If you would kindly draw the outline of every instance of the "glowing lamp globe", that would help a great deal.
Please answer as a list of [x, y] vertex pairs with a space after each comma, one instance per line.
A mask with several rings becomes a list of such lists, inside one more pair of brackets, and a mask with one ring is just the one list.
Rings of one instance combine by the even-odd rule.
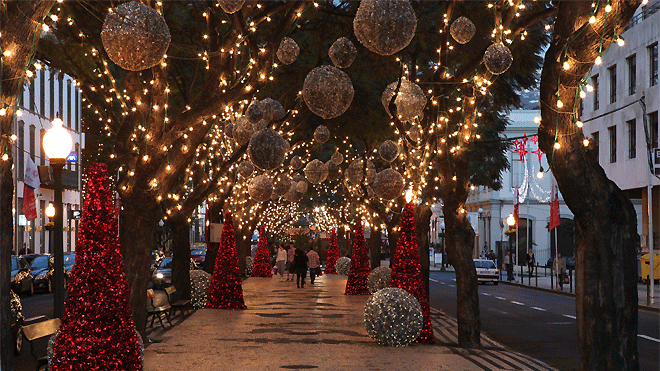
[[49, 203], [45, 211], [47, 217], [52, 218], [55, 216], [55, 209], [52, 203]]
[[72, 150], [72, 139], [69, 133], [63, 126], [63, 121], [59, 118], [55, 118], [52, 122], [53, 126], [46, 132], [43, 138], [43, 144], [44, 150], [49, 159], [66, 159]]
[[513, 214], [509, 214], [509, 215], [506, 220], [507, 223], [509, 227], [513, 227], [515, 224], [515, 216], [514, 218]]

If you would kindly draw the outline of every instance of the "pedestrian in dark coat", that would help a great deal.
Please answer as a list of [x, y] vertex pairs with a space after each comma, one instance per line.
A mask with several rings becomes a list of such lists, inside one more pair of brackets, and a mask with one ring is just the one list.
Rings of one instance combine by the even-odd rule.
[[304, 286], [306, 276], [308, 267], [307, 266], [309, 260], [306, 254], [300, 249], [296, 249], [294, 258], [293, 263], [293, 270], [296, 275], [297, 283], [297, 288], [303, 288]]
[[528, 253], [526, 256], [527, 263], [529, 276], [531, 277], [532, 273], [533, 273], [535, 263], [535, 257], [533, 252], [532, 249], [529, 249]]

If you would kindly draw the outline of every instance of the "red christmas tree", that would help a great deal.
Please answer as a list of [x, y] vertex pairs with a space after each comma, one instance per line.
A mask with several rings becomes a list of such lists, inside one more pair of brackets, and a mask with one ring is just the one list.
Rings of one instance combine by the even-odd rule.
[[142, 370], [141, 352], [131, 313], [128, 297], [128, 289], [117, 231], [117, 221], [114, 217], [114, 204], [113, 193], [110, 188], [106, 165], [97, 163], [91, 166], [76, 250], [76, 261], [71, 273], [68, 285], [68, 297], [65, 303], [65, 309], [54, 348], [51, 370]]
[[255, 255], [254, 263], [251, 275], [253, 277], [272, 277], [272, 268], [270, 262], [269, 252], [266, 233], [265, 226], [261, 225], [259, 232], [259, 240], [257, 249]]
[[363, 233], [361, 221], [358, 221], [356, 226], [355, 235], [353, 242], [350, 270], [346, 287], [345, 292], [346, 295], [366, 295], [370, 294], [367, 285], [367, 279], [370, 272], [369, 258], [368, 257], [366, 243]]
[[207, 298], [207, 308], [245, 309], [246, 305], [244, 303], [241, 280], [240, 279], [235, 237], [231, 212], [227, 212], [224, 219], [224, 223], [221, 238], [221, 242], [215, 264], [213, 275], [209, 286]]
[[391, 287], [400, 288], [405, 290], [417, 298], [422, 308], [424, 322], [422, 331], [416, 341], [418, 343], [435, 344], [435, 340], [430, 317], [430, 307], [427, 294], [423, 283], [416, 231], [414, 212], [414, 206], [409, 202], [405, 207], [401, 219], [400, 233], [392, 266], [391, 277]]
[[330, 245], [328, 251], [326, 260], [325, 273], [328, 274], [337, 274], [335, 267], [335, 263], [339, 256], [339, 251], [335, 229], [332, 230], [330, 241]]

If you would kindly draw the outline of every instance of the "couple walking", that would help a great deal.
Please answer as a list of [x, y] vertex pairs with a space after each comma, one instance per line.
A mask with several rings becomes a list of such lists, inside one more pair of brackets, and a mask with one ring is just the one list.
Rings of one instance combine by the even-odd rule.
[[320, 259], [318, 255], [311, 246], [306, 254], [300, 249], [295, 248], [290, 242], [288, 251], [284, 249], [281, 244], [278, 250], [277, 263], [278, 271], [280, 275], [280, 281], [284, 281], [283, 273], [286, 266], [287, 276], [286, 281], [293, 280], [293, 274], [295, 273], [298, 288], [303, 288], [308, 268], [310, 272], [310, 283], [314, 285], [314, 281], [320, 270]]

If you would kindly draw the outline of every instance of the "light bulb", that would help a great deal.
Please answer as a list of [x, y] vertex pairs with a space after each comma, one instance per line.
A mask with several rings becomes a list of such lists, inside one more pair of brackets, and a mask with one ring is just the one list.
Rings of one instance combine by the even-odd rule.
[[591, 24], [594, 24], [596, 20], [595, 16], [591, 16], [589, 20], [590, 25]]
[[595, 64], [598, 65], [599, 65], [602, 63], [602, 59], [601, 56], [597, 56], [595, 60]]
[[583, 99], [586, 97], [586, 91], [585, 93], [582, 89], [579, 94], [580, 98]]
[[583, 126], [583, 122], [578, 120], [576, 123], [576, 125], [578, 128], [582, 128]]
[[558, 108], [562, 108], [563, 106], [563, 102], [560, 100], [557, 101], [557, 106]]
[[564, 70], [568, 70], [570, 67], [570, 65], [566, 60], [563, 64], [563, 68]]
[[617, 45], [621, 47], [623, 47], [625, 44], [625, 40], [622, 38], [618, 38], [617, 41]]
[[607, 4], [609, 5], [606, 5], [605, 10], [607, 13], [611, 12], [612, 8], [611, 5]]
[[560, 142], [555, 142], [554, 147], [556, 149], [558, 149], [562, 146], [558, 143]]
[[588, 92], [592, 92], [593, 90], [593, 85], [592, 87], [589, 83], [588, 85], [587, 83], [586, 88]]
[[583, 145], [586, 147], [590, 146], [589, 145], [589, 140], [585, 138], [583, 141]]

